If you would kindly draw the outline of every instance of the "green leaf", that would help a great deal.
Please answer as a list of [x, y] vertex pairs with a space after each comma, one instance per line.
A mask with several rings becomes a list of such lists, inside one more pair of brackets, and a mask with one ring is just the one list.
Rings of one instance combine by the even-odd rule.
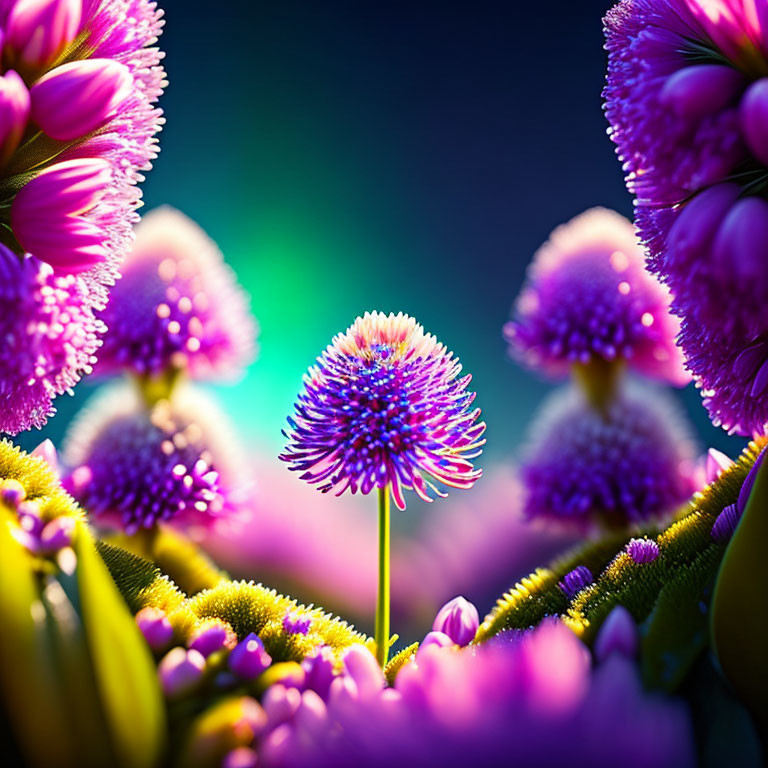
[[165, 724], [165, 710], [152, 655], [103, 562], [97, 553], [93, 539], [85, 526], [80, 524], [74, 541], [78, 560], [78, 581], [83, 622], [91, 656], [96, 681], [109, 729], [115, 745], [120, 765], [130, 768], [150, 768], [159, 762], [164, 746]]

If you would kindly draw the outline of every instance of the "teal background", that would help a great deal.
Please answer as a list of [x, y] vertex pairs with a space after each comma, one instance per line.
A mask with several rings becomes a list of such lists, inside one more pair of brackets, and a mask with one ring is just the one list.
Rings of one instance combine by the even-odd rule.
[[[601, 111], [600, 93], [604, 75], [601, 17], [608, 3], [594, 1], [533, 3], [309, 2], [258, 3], [233, 0], [212, 5], [198, 0], [164, 0], [167, 23], [162, 39], [170, 85], [162, 101], [168, 121], [161, 135], [162, 152], [144, 187], [147, 209], [168, 202], [197, 220], [217, 241], [248, 292], [261, 326], [260, 357], [239, 385], [219, 390], [246, 440], [262, 443], [277, 453], [282, 443], [280, 431], [309, 364], [331, 339], [367, 309], [411, 313], [461, 358], [474, 383], [488, 426], [488, 457], [512, 456], [548, 385], [507, 359], [501, 331], [531, 255], [553, 227], [594, 204], [608, 205], [630, 216], [631, 206]], [[712, 428], [692, 386], [681, 398], [705, 443], [734, 452], [743, 442]], [[42, 433], [57, 441], [93, 385], [86, 381], [72, 398], [58, 398], [59, 414]], [[38, 442], [40, 433], [19, 438], [26, 447]]]

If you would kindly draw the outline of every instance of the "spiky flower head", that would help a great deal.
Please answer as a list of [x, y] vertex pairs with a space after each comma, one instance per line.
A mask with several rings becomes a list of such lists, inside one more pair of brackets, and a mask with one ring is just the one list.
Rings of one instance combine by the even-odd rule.
[[[0, 5], [0, 155], [0, 240], [21, 262], [31, 256], [50, 265], [57, 279], [69, 274], [78, 276], [70, 285], [86, 304], [69, 321], [71, 334], [90, 338], [96, 326], [85, 308], [100, 309], [106, 302], [108, 286], [115, 280], [120, 259], [130, 243], [140, 195], [136, 185], [156, 154], [156, 135], [161, 123], [161, 112], [154, 106], [164, 86], [164, 71], [159, 64], [162, 54], [153, 46], [161, 29], [161, 14], [150, 0], [1, 0]], [[46, 399], [62, 393], [89, 370], [94, 346], [76, 362], [72, 357], [60, 356], [60, 368], [46, 370], [47, 396], [29, 396], [15, 405], [10, 399], [17, 368], [30, 369], [38, 367], [37, 325], [31, 325], [30, 342], [19, 347], [16, 366], [5, 366], [2, 378], [11, 381], [2, 394], [0, 428], [12, 433], [42, 423], [52, 411]], [[25, 304], [44, 301], [33, 286]], [[69, 310], [66, 299], [57, 311], [64, 317]], [[30, 409], [26, 414], [19, 410], [24, 404]], [[41, 306], [35, 314], [51, 311]]]
[[325, 492], [333, 490], [338, 496], [348, 489], [367, 494], [373, 489], [390, 487], [397, 508], [405, 509], [404, 489], [414, 490], [424, 501], [432, 501], [430, 490], [440, 496], [446, 495], [436, 484], [465, 489], [470, 488], [482, 473], [470, 461], [480, 455], [485, 424], [477, 421], [481, 410], [471, 408], [475, 395], [467, 389], [472, 376], [460, 376], [462, 366], [452, 354], [409, 315], [370, 312], [359, 318], [345, 333], [337, 335], [305, 377], [305, 389], [298, 399], [295, 419], [289, 419], [288, 448], [280, 458]]
[[764, 3], [739, 0], [624, 0], [606, 15], [607, 48], [609, 53], [608, 82], [604, 93], [612, 137], [627, 174], [627, 185], [636, 197], [637, 225], [649, 251], [650, 265], [669, 286], [674, 297], [672, 311], [682, 318], [681, 346], [714, 423], [744, 435], [761, 429], [768, 418], [768, 347], [764, 344], [768, 328], [768, 311], [764, 299], [768, 285], [768, 120], [768, 14]]
[[510, 346], [510, 353], [528, 366], [554, 376], [565, 375], [574, 363], [587, 364], [596, 359], [603, 361], [625, 360], [640, 373], [678, 385], [685, 384], [690, 378], [683, 368], [682, 356], [674, 343], [680, 325], [669, 313], [669, 293], [644, 267], [644, 257], [631, 223], [618, 213], [602, 208], [593, 208], [555, 229], [548, 240], [537, 252], [529, 269], [526, 283], [516, 303], [513, 318], [504, 326], [504, 334]]
[[173, 402], [161, 401], [148, 410], [131, 387], [121, 384], [109, 388], [79, 415], [70, 428], [63, 452], [65, 464], [72, 469], [66, 480], [67, 487], [94, 519], [107, 526], [116, 526], [131, 534], [142, 528], [149, 529], [160, 523], [171, 523], [195, 534], [220, 523], [224, 524], [236, 517], [245, 492], [235, 441], [227, 427], [227, 419], [211, 399], [188, 387], [181, 387], [175, 392]]
[[587, 407], [580, 393], [570, 387], [556, 393], [544, 404], [530, 431], [530, 441], [522, 458], [521, 477], [526, 490], [525, 511], [528, 516], [550, 518], [583, 526], [592, 521], [624, 525], [647, 520], [668, 513], [684, 502], [695, 489], [693, 481], [695, 449], [689, 436], [689, 430], [671, 398], [653, 388], [633, 385], [623, 389], [604, 414]]
[[54, 412], [53, 399], [76, 384], [82, 372], [89, 372], [94, 361], [102, 325], [94, 316], [85, 284], [73, 275], [57, 275], [49, 265], [30, 255], [20, 258], [0, 243], [0, 336], [3, 340], [0, 363], [3, 372], [0, 376], [0, 430], [14, 434], [32, 427], [41, 427]]
[[163, 206], [145, 215], [135, 229], [136, 241], [122, 268], [122, 277], [112, 290], [110, 302], [101, 316], [109, 329], [100, 352], [96, 373], [114, 374], [125, 370], [156, 376], [173, 369], [183, 370], [193, 378], [235, 378], [254, 356], [255, 324], [249, 312], [248, 300], [215, 244], [199, 226], [179, 211]]

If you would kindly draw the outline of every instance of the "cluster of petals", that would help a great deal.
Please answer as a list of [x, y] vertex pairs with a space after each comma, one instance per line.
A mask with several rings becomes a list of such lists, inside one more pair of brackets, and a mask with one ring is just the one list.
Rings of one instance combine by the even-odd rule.
[[472, 377], [461, 375], [461, 365], [451, 353], [410, 316], [370, 312], [359, 318], [345, 333], [337, 335], [305, 377], [305, 390], [299, 395], [295, 418], [290, 420], [289, 446], [281, 457], [309, 483], [317, 483], [321, 491], [370, 493], [374, 488], [390, 488], [396, 506], [405, 508], [404, 489], [413, 489], [424, 501], [431, 501], [430, 491], [445, 496], [439, 485], [463, 489], [471, 488], [482, 472], [470, 462], [480, 454], [485, 424], [477, 421], [480, 411], [472, 406], [475, 395], [467, 389]]
[[631, 223], [618, 213], [602, 208], [593, 208], [555, 229], [548, 240], [537, 252], [529, 269], [527, 280], [515, 306], [513, 317], [503, 328], [511, 354], [529, 367], [556, 376], [565, 375], [573, 364], [588, 364], [596, 359], [606, 361], [624, 360], [640, 373], [678, 385], [685, 384], [690, 378], [684, 368], [681, 353], [674, 343], [680, 324], [669, 313], [670, 296], [666, 288], [645, 269], [643, 252]]
[[666, 282], [674, 297], [672, 309], [682, 319], [681, 346], [714, 423], [740, 435], [762, 430], [768, 416], [768, 309], [764, 300], [768, 284], [765, 262], [768, 257], [768, 6], [761, 0], [622, 0], [606, 17], [607, 48], [609, 55], [608, 80], [604, 94], [611, 133], [626, 172], [628, 188], [635, 194], [638, 229], [649, 250], [650, 266]]
[[135, 229], [136, 240], [121, 269], [122, 277], [112, 289], [109, 304], [100, 316], [109, 330], [99, 354], [98, 374], [116, 374], [126, 370], [155, 377], [173, 369], [182, 370], [192, 378], [235, 378], [254, 356], [255, 324], [249, 312], [248, 300], [215, 244], [197, 224], [175, 209], [162, 207], [145, 214]]
[[525, 490], [524, 513], [531, 518], [553, 519], [580, 527], [596, 522], [622, 526], [664, 516], [686, 501], [695, 488], [695, 447], [674, 400], [649, 385], [642, 386], [634, 384], [623, 388], [604, 413], [589, 408], [578, 391], [570, 387], [555, 393], [544, 405], [531, 427], [529, 441], [523, 452], [520, 473]]
[[[388, 689], [371, 653], [359, 646], [347, 651], [342, 674], [334, 679], [325, 698], [311, 691], [270, 690], [265, 698], [269, 725], [258, 746], [259, 765], [277, 768], [297, 766], [390, 766], [395, 765], [456, 766], [460, 765], [507, 766], [512, 754], [519, 765], [568, 765], [687, 766], [692, 764], [691, 729], [687, 713], [676, 703], [644, 693], [632, 661], [621, 653], [612, 651], [593, 671], [588, 651], [571, 631], [558, 622], [548, 621], [530, 633], [516, 634], [511, 640], [464, 648], [427, 638], [414, 659], [399, 671], [393, 687]], [[275, 723], [269, 716], [269, 709], [281, 714]], [[273, 706], [273, 699], [284, 703], [280, 710]]]
[[[82, 324], [71, 332], [90, 337], [99, 326], [92, 313], [104, 306], [121, 258], [131, 241], [140, 194], [136, 186], [156, 155], [156, 134], [163, 119], [155, 104], [165, 84], [160, 52], [154, 46], [162, 25], [160, 12], [151, 0], [0, 0], [0, 24], [0, 217], [5, 243], [20, 262], [32, 258], [49, 266], [57, 279], [73, 274], [81, 285], [78, 290], [88, 301], [70, 323]], [[42, 424], [51, 412], [50, 399], [72, 386], [90, 368], [93, 348], [79, 359], [60, 357], [60, 367], [46, 371], [44, 381], [24, 374], [47, 351], [37, 346], [38, 328], [33, 325], [16, 365], [3, 368], [0, 429], [12, 433]], [[21, 400], [26, 410], [12, 403], [5, 393], [19, 390], [28, 387]]]

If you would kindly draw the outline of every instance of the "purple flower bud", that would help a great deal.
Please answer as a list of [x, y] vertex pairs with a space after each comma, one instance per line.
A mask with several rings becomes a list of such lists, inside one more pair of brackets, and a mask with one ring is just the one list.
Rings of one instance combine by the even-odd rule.
[[447, 635], [443, 632], [439, 631], [430, 631], [424, 638], [419, 647], [417, 654], [421, 653], [426, 649], [432, 647], [454, 647], [455, 645], [454, 641]]
[[17, 0], [9, 12], [5, 27], [5, 43], [12, 51], [13, 59], [31, 68], [42, 68], [53, 62], [69, 43], [73, 41], [79, 31], [82, 13], [82, 0]]
[[62, 516], [54, 519], [45, 525], [40, 535], [40, 541], [42, 549], [48, 552], [55, 552], [71, 544], [76, 522], [74, 518]]
[[113, 59], [87, 59], [68, 63], [57, 67], [35, 82], [30, 91], [32, 118], [48, 136], [61, 141], [68, 141], [85, 136], [100, 127], [109, 120], [133, 90], [133, 81], [129, 68]]
[[158, 673], [163, 691], [168, 698], [176, 698], [192, 690], [197, 684], [201, 678], [206, 664], [204, 656], [195, 650], [187, 650], [181, 647], [176, 647], [167, 653], [158, 666]]
[[626, 546], [625, 550], [636, 564], [643, 564], [653, 562], [659, 555], [659, 548], [657, 543], [651, 539], [643, 538], [633, 538]]
[[229, 656], [228, 662], [230, 670], [240, 677], [247, 680], [255, 679], [270, 666], [272, 661], [271, 656], [267, 653], [261, 640], [256, 634], [251, 633], [232, 650]]
[[21, 501], [17, 506], [17, 512], [20, 526], [24, 531], [28, 533], [36, 539], [39, 539], [44, 526], [39, 505], [33, 501]]
[[304, 658], [301, 665], [305, 673], [305, 687], [315, 691], [323, 700], [327, 700], [331, 684], [335, 676], [334, 671], [334, 658], [332, 650], [326, 646], [322, 646], [312, 654]]
[[763, 78], [750, 85], [742, 98], [740, 109], [740, 116], [741, 128], [748, 147], [761, 163], [768, 164], [768, 78]]
[[659, 94], [660, 102], [665, 106], [673, 109], [678, 116], [692, 120], [698, 120], [720, 110], [733, 100], [744, 85], [744, 77], [734, 68], [729, 66], [713, 64], [687, 66], [668, 77]]
[[79, 272], [104, 260], [107, 254], [104, 244], [105, 234], [99, 227], [79, 216], [93, 207], [100, 199], [111, 179], [112, 171], [110, 164], [105, 160], [89, 158], [58, 163], [44, 170], [20, 189], [11, 205], [11, 223], [14, 234], [23, 248], [61, 272]]
[[585, 566], [578, 566], [565, 575], [558, 586], [568, 598], [572, 598], [587, 585], [592, 583], [594, 577], [590, 569]]
[[632, 616], [624, 606], [618, 604], [604, 621], [598, 633], [594, 646], [594, 654], [598, 661], [602, 662], [615, 652], [628, 658], [635, 658], [639, 645], [637, 626]]
[[438, 613], [433, 623], [433, 630], [443, 632], [459, 646], [467, 646], [474, 638], [479, 626], [479, 616], [476, 607], [463, 597], [459, 596], [444, 605]]
[[730, 457], [714, 448], [709, 448], [706, 458], [705, 472], [706, 483], [710, 484], [719, 478], [723, 471], [731, 467], [734, 463]]
[[766, 452], [764, 449], [756, 460], [746, 477], [742, 485], [737, 502], [737, 508], [740, 516], [744, 512], [755, 481], [756, 476], [763, 461]]
[[164, 611], [160, 609], [152, 607], [147, 607], [140, 610], [136, 615], [135, 620], [150, 647], [153, 651], [161, 651], [168, 646], [172, 639], [173, 635], [173, 629]]
[[234, 647], [236, 640], [232, 631], [229, 627], [221, 622], [213, 621], [198, 629], [187, 644], [189, 648], [197, 651], [206, 658], [212, 654], [226, 647]]
[[21, 483], [12, 479], [5, 479], [0, 484], [0, 500], [10, 507], [15, 508], [26, 498], [26, 491]]
[[721, 543], [728, 541], [735, 531], [742, 513], [739, 509], [737, 504], [732, 504], [725, 507], [715, 520], [711, 530], [711, 535], [714, 540]]
[[300, 634], [304, 635], [308, 634], [311, 623], [311, 617], [304, 615], [297, 611], [289, 611], [285, 616], [282, 623], [284, 630], [290, 634]]
[[257, 753], [252, 749], [248, 747], [239, 747], [226, 754], [221, 764], [221, 768], [257, 768], [259, 762]]
[[294, 688], [290, 688], [277, 684], [268, 688], [262, 700], [262, 706], [267, 716], [266, 730], [271, 731], [280, 725], [290, 720], [297, 710], [301, 702], [301, 692]]
[[725, 270], [729, 271], [743, 280], [752, 282], [757, 281], [766, 282], [765, 265], [768, 261], [768, 202], [757, 197], [751, 196], [737, 201], [722, 221], [714, 241], [712, 252], [714, 260]]
[[28, 121], [30, 109], [30, 95], [22, 79], [16, 72], [11, 70], [0, 76], [0, 166], [4, 165], [19, 145]]

